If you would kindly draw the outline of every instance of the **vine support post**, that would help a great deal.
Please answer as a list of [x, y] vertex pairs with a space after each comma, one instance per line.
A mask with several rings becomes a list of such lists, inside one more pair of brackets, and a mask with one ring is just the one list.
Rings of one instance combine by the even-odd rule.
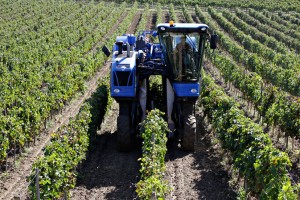
[[289, 135], [286, 131], [285, 133], [285, 137], [286, 149], [288, 149], [288, 137]]
[[262, 102], [263, 92], [263, 81], [261, 81], [260, 94], [260, 107], [259, 111], [260, 113], [260, 124], [263, 125], [263, 121], [262, 110], [262, 104], [263, 100]]
[[275, 134], [275, 125], [273, 121], [272, 128], [272, 136], [276, 135]]
[[154, 191], [151, 196], [151, 200], [156, 200], [157, 199], [156, 194]]
[[6, 164], [5, 169], [7, 172], [8, 168], [8, 154], [6, 154], [6, 162], [5, 160]]
[[40, 200], [40, 195], [39, 180], [39, 170], [37, 167], [36, 169], [35, 179], [36, 183], [36, 192], [37, 200]]
[[[277, 141], [275, 142], [279, 142], [280, 136], [281, 135], [279, 131], [277, 134]], [[282, 131], [281, 129], [280, 131]]]
[[13, 150], [14, 154], [13, 158], [14, 156], [14, 168], [16, 164], [16, 144], [14, 142], [14, 149]]
[[34, 131], [34, 136], [33, 137], [34, 141], [34, 145], [36, 145], [36, 131]]
[[64, 192], [64, 200], [68, 200], [68, 193], [65, 189]]

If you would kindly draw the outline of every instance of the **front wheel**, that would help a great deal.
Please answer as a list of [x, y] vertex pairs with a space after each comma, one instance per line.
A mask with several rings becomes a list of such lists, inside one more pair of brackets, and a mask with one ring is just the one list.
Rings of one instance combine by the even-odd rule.
[[119, 106], [119, 115], [117, 119], [117, 139], [118, 147], [119, 151], [125, 152], [130, 150], [132, 147], [132, 139], [131, 132], [132, 128], [131, 119], [131, 110], [129, 104], [125, 103], [120, 103]]
[[194, 145], [196, 133], [196, 119], [194, 115], [189, 115], [185, 121], [185, 122], [183, 130], [184, 130], [183, 135], [182, 141], [181, 143], [182, 149], [190, 151], [194, 151]]
[[187, 103], [182, 106], [182, 110], [183, 124], [182, 133], [181, 146], [183, 150], [192, 151], [194, 151], [194, 146], [196, 134], [196, 129], [197, 125], [196, 118], [194, 114], [194, 104], [190, 103]]

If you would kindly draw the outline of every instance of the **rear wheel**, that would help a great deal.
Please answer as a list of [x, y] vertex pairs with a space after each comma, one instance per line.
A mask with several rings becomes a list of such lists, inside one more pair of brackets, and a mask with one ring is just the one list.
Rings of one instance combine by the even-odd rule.
[[117, 137], [118, 147], [119, 151], [129, 151], [132, 147], [132, 137], [131, 130], [132, 132], [131, 115], [131, 111], [130, 107], [131, 107], [129, 103], [120, 103], [119, 106], [119, 115], [117, 119]]
[[194, 114], [193, 104], [184, 104], [182, 111], [183, 119], [183, 129], [182, 127], [183, 134], [182, 132], [181, 146], [183, 150], [192, 151], [194, 151], [194, 147], [196, 132], [197, 123], [196, 122], [196, 118]]

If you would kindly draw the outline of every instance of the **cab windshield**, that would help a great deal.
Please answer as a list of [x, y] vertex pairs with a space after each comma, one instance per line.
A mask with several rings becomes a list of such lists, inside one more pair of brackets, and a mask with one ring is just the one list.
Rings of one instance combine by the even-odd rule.
[[200, 76], [202, 59], [204, 50], [205, 40], [206, 35], [197, 33], [198, 32], [192, 33], [174, 33], [169, 32], [165, 33], [162, 33], [159, 35], [161, 43], [163, 47], [164, 51], [164, 55], [167, 60], [166, 60], [168, 67], [171, 72], [172, 76], [171, 78], [175, 81], [184, 81], [191, 82], [198, 81]]

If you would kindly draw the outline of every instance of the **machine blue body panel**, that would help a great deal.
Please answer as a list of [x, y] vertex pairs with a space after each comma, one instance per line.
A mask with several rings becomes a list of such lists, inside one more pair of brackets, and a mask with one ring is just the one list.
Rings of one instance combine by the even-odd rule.
[[200, 85], [197, 81], [197, 83], [183, 83], [185, 82], [178, 83], [174, 82], [173, 84], [173, 88], [175, 92], [175, 94], [179, 97], [199, 97], [200, 91]]
[[[136, 95], [136, 90], [134, 86], [113, 86], [111, 89], [111, 97], [135, 97]], [[118, 93], [114, 92], [116, 91], [120, 91]]]
[[[135, 97], [136, 95], [136, 65], [135, 61], [137, 57], [137, 53], [135, 52], [131, 52], [131, 57], [126, 57], [126, 54], [127, 53], [124, 53], [116, 58], [114, 58], [112, 63], [111, 78], [111, 96], [114, 97]], [[125, 54], [125, 57], [123, 57], [122, 58], [123, 54]], [[115, 55], [118, 52], [114, 52]]]
[[[122, 50], [121, 55], [118, 51], [118, 46], [115, 44], [113, 47], [113, 54], [111, 66], [111, 72], [110, 76], [111, 84], [111, 97], [117, 98], [122, 97], [136, 97], [136, 89], [137, 85], [136, 74], [136, 61], [138, 54], [137, 52], [133, 51], [135, 42], [136, 42], [136, 37], [132, 35], [124, 35], [122, 36], [118, 36], [116, 39], [117, 42], [123, 42]], [[126, 43], [130, 44], [131, 51], [127, 52], [127, 47]]]

